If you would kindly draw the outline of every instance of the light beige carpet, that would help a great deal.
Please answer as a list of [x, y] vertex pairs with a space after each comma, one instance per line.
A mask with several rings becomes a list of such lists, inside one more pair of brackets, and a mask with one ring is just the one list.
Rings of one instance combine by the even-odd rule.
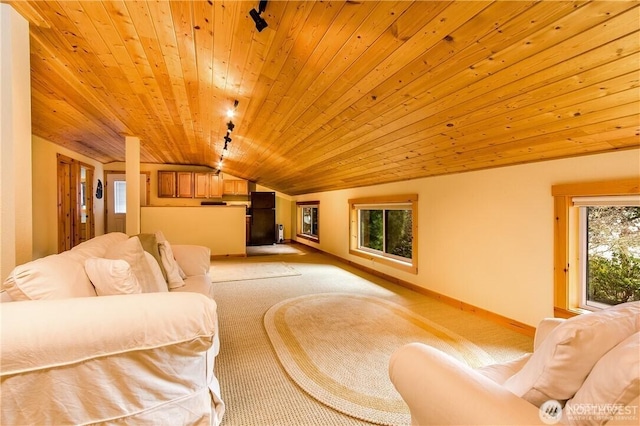
[[494, 361], [487, 352], [461, 336], [396, 304], [376, 297], [344, 293], [326, 293], [298, 297], [279, 302], [266, 312], [264, 320], [265, 328], [277, 355], [285, 370], [300, 387], [319, 401], [347, 415], [376, 424], [389, 425], [407, 424], [411, 421], [408, 409], [388, 378], [388, 363], [393, 352], [405, 344], [417, 341], [427, 343], [474, 367], [478, 367]]
[[209, 274], [213, 283], [224, 282], [263, 279], [301, 275], [293, 267], [283, 262], [267, 262], [257, 263], [235, 262], [228, 262], [226, 263], [217, 263], [210, 268]]
[[279, 255], [301, 255], [305, 253], [298, 249], [293, 245], [289, 244], [272, 244], [274, 245], [254, 246], [248, 246], [246, 249], [248, 256], [256, 256]]

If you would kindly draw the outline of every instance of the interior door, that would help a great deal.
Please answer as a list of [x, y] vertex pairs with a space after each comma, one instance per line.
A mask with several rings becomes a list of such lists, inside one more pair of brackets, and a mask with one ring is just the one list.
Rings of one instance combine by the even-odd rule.
[[57, 173], [58, 233], [58, 253], [72, 249], [74, 240], [73, 235], [74, 211], [73, 207], [74, 199], [73, 193], [75, 186], [72, 179], [72, 170], [74, 163], [72, 159], [64, 156], [58, 155]]
[[[106, 176], [106, 187], [105, 191], [106, 201], [105, 205], [106, 209], [106, 232], [119, 232], [126, 233], [126, 175], [123, 173], [108, 173]], [[148, 186], [147, 186], [149, 175], [145, 173], [140, 173], [140, 205], [144, 206], [148, 204]]]

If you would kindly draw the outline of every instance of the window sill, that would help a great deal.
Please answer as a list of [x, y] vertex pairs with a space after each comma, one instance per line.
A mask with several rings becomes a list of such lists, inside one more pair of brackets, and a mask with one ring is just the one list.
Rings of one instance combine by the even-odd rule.
[[314, 237], [304, 234], [296, 234], [297, 237], [300, 238], [318, 243], [319, 243], [319, 237]]
[[376, 255], [366, 251], [349, 249], [349, 254], [360, 257], [366, 259], [370, 261], [379, 263], [388, 266], [407, 272], [417, 275], [418, 271], [417, 266], [414, 265], [408, 262], [404, 262], [381, 256]]

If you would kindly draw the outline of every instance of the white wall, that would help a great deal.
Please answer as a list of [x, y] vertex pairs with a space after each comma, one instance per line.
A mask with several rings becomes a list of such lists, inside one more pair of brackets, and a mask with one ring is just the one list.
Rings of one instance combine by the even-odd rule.
[[[431, 290], [533, 326], [542, 318], [553, 316], [553, 200], [550, 186], [561, 183], [603, 180], [640, 176], [640, 150], [629, 150], [612, 153], [558, 160], [351, 189], [312, 194], [296, 197], [296, 201], [320, 200], [320, 245], [301, 239], [303, 243]], [[408, 193], [419, 194], [418, 235], [419, 246], [418, 275], [413, 275], [348, 254], [349, 220], [347, 199], [359, 197]]]
[[90, 165], [94, 166], [94, 177], [93, 188], [94, 206], [95, 234], [100, 235], [104, 233], [104, 198], [98, 199], [94, 196], [98, 178], [104, 183], [102, 163], [89, 158], [39, 137], [33, 135], [32, 143], [33, 191], [33, 258], [39, 258], [51, 254], [57, 253], [58, 218], [57, 205], [57, 153], [61, 154]]

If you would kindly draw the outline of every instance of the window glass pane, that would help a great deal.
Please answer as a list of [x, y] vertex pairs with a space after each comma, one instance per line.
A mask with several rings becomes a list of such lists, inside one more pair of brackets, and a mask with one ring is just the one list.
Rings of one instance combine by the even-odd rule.
[[587, 207], [586, 252], [587, 265], [586, 278], [586, 295], [587, 303], [594, 302], [612, 305], [640, 299], [640, 207], [620, 207], [599, 206], [595, 207]]
[[412, 214], [411, 210], [385, 210], [385, 253], [410, 259], [412, 258]]
[[383, 251], [383, 210], [360, 210], [360, 235], [359, 233], [360, 240], [359, 242], [360, 246], [381, 251]]
[[126, 214], [126, 181], [114, 181], [114, 213], [119, 214]]
[[310, 208], [311, 212], [311, 227], [310, 234], [313, 236], [318, 236], [318, 208], [316, 207], [312, 207]]
[[311, 214], [311, 208], [307, 207], [303, 207], [302, 210], [302, 233], [305, 234], [310, 234], [311, 232], [311, 225], [312, 221]]

